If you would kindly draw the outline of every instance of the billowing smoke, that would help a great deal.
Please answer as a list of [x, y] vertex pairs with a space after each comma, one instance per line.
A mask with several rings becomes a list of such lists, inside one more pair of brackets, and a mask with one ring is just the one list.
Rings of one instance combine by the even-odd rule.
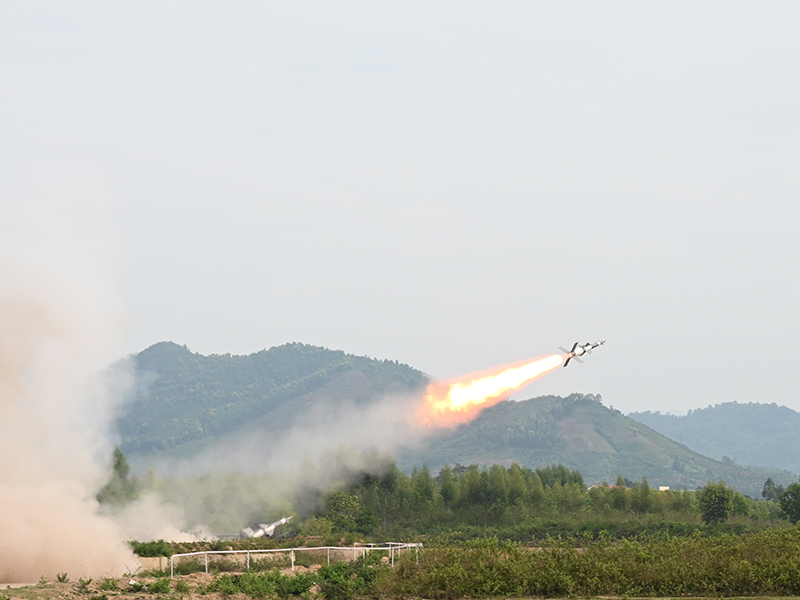
[[421, 400], [420, 396], [391, 395], [366, 406], [352, 402], [320, 403], [299, 416], [289, 428], [279, 433], [267, 433], [259, 427], [227, 437], [193, 457], [183, 460], [165, 458], [147, 463], [159, 476], [150, 484], [167, 502], [184, 507], [191, 531], [206, 525], [211, 531], [233, 533], [242, 527], [297, 513], [302, 518], [320, 509], [319, 501], [328, 493], [344, 489], [361, 475], [382, 476], [394, 463], [394, 458], [402, 449], [418, 447], [431, 433], [430, 428], [419, 426], [415, 421], [416, 410]]
[[103, 482], [111, 449], [107, 436], [115, 405], [113, 384], [95, 377], [114, 359], [123, 314], [108, 282], [107, 266], [96, 258], [107, 255], [105, 239], [109, 231], [106, 217], [96, 203], [76, 195], [53, 202], [44, 195], [27, 194], [24, 201], [2, 200], [0, 211], [0, 457], [0, 582], [30, 582], [65, 571], [73, 578], [134, 571], [138, 565], [115, 522], [99, 515], [95, 494]]

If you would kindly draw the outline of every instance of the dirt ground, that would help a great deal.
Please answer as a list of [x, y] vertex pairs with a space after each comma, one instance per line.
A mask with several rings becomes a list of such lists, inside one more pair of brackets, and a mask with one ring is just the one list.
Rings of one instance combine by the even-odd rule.
[[[217, 593], [199, 594], [198, 589], [210, 583], [213, 579], [212, 575], [204, 573], [194, 573], [189, 575], [175, 576], [171, 582], [172, 590], [168, 593], [150, 593], [146, 588], [137, 592], [131, 582], [148, 586], [156, 581], [156, 578], [135, 576], [116, 579], [118, 591], [101, 589], [102, 581], [93, 581], [87, 586], [82, 587], [76, 582], [59, 583], [51, 582], [19, 587], [0, 587], [0, 600], [154, 600], [158, 598], [169, 598], [189, 600], [222, 600], [224, 595]], [[181, 581], [188, 583], [189, 592], [182, 594], [174, 590], [176, 583]], [[240, 600], [252, 600], [243, 594], [238, 594], [229, 598]], [[295, 573], [308, 570], [297, 566]], [[292, 572], [290, 568], [281, 571], [287, 574]]]
[[[199, 593], [201, 589], [211, 583], [214, 578], [211, 574], [200, 572], [187, 575], [177, 575], [171, 579], [171, 591], [167, 593], [151, 593], [147, 588], [158, 578], [142, 576], [123, 577], [110, 580], [100, 579], [83, 586], [78, 582], [51, 582], [26, 585], [7, 586], [0, 584], [0, 600], [154, 600], [161, 597], [168, 597], [172, 600], [227, 600], [252, 600], [247, 596], [240, 594], [226, 597], [219, 593]], [[312, 565], [308, 567], [296, 565], [294, 571], [289, 567], [279, 569], [282, 575], [290, 575], [317, 571], [322, 565]], [[182, 593], [176, 590], [177, 582], [185, 582], [188, 587], [188, 593]], [[117, 590], [102, 589], [108, 581], [115, 581]], [[316, 595], [316, 586], [311, 589], [312, 597]], [[137, 586], [147, 586], [143, 589], [136, 591]]]

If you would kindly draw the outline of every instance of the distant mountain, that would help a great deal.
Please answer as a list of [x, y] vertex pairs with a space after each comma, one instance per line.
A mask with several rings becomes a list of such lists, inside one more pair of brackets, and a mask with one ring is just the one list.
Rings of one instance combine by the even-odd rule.
[[[394, 391], [421, 392], [428, 382], [424, 373], [394, 361], [353, 356], [340, 351], [296, 343], [271, 348], [246, 356], [198, 354], [171, 342], [161, 342], [132, 357], [137, 383], [135, 393], [118, 422], [122, 451], [145, 469], [154, 455], [189, 456], [225, 437], [256, 428], [269, 433], [287, 429], [313, 406], [346, 402], [365, 406]], [[443, 430], [428, 440], [427, 447], [398, 456], [398, 465], [406, 469], [426, 463], [434, 470], [446, 464], [510, 464], [514, 462], [533, 468], [559, 462], [582, 473], [587, 483], [614, 482], [619, 474], [631, 480], [647, 476], [651, 485], [695, 488], [720, 479], [752, 496], [758, 496], [768, 476], [784, 486], [796, 478], [790, 473], [712, 460], [605, 406], [595, 396], [575, 394], [566, 398], [550, 396], [519, 402], [505, 401], [482, 412], [475, 420], [454, 430]]]
[[767, 404], [730, 402], [692, 411], [683, 417], [650, 412], [630, 413], [630, 417], [673, 439], [682, 443], [703, 454], [719, 460], [734, 460], [741, 464], [778, 468], [800, 473], [800, 413], [775, 403]]
[[396, 361], [377, 360], [304, 344], [291, 343], [243, 356], [229, 354], [204, 356], [172, 342], [160, 342], [132, 357], [137, 385], [135, 394], [117, 424], [121, 440], [121, 450], [126, 454], [145, 454], [194, 446], [254, 424], [273, 429], [287, 426], [307, 406], [310, 399], [333, 402], [345, 399], [358, 403], [368, 403], [392, 391], [421, 389], [428, 384], [424, 373]]
[[403, 455], [398, 464], [404, 469], [425, 462], [434, 470], [446, 464], [510, 464], [514, 462], [533, 467], [559, 462], [582, 473], [587, 483], [614, 482], [619, 474], [630, 479], [647, 477], [651, 486], [687, 487], [693, 489], [721, 479], [749, 496], [758, 496], [767, 477], [771, 476], [777, 482], [787, 484], [795, 478], [791, 473], [774, 469], [761, 469], [716, 461], [675, 442], [646, 426], [602, 405], [595, 396], [574, 394], [568, 397], [547, 396], [519, 402], [505, 401], [485, 410], [472, 422], [433, 438], [426, 449]]

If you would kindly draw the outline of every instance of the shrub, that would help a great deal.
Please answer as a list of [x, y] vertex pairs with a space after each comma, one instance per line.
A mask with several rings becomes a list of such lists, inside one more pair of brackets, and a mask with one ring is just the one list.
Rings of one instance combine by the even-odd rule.
[[380, 556], [374, 556], [368, 555], [366, 562], [360, 559], [349, 563], [337, 563], [323, 566], [317, 571], [319, 588], [328, 600], [349, 600], [358, 596], [374, 595], [380, 584], [391, 568], [380, 563]]
[[205, 565], [199, 558], [192, 558], [179, 560], [174, 563], [174, 573], [178, 575], [186, 575], [206, 570], [205, 569]]
[[170, 579], [171, 578], [165, 577], [157, 579], [154, 583], [150, 583], [148, 587], [148, 591], [152, 593], [156, 593], [165, 594], [171, 592]]
[[233, 572], [242, 570], [242, 565], [237, 560], [223, 556], [209, 557], [209, 570], [216, 573], [223, 572]]
[[309, 567], [314, 563], [312, 555], [308, 552], [304, 552], [295, 552], [295, 565], [300, 566]]
[[328, 519], [324, 517], [311, 517], [306, 523], [304, 528], [306, 535], [317, 536], [323, 536], [331, 533], [333, 529], [333, 523]]
[[84, 593], [88, 591], [88, 586], [93, 582], [92, 578], [85, 579], [83, 578], [79, 578], [78, 583], [78, 591], [83, 592], [85, 592]]
[[187, 582], [183, 580], [180, 580], [176, 582], [174, 587], [176, 592], [181, 595], [188, 594], [190, 590]]
[[168, 544], [162, 539], [161, 540], [149, 541], [145, 542], [131, 541], [129, 543], [134, 553], [142, 557], [154, 557], [163, 556], [168, 557], [172, 555], [172, 552]]
[[239, 575], [233, 575], [225, 574], [218, 577], [208, 586], [207, 591], [221, 593], [225, 595], [233, 595], [237, 593], [242, 593], [257, 598], [276, 595], [282, 598], [287, 598], [291, 595], [298, 595], [306, 593], [314, 584], [315, 576], [308, 574], [298, 574], [294, 576], [281, 575], [277, 570], [265, 573], [246, 573]]
[[100, 590], [111, 591], [118, 591], [119, 588], [117, 580], [113, 578], [104, 578], [100, 586]]
[[289, 567], [291, 563], [288, 553], [270, 553], [260, 558], [256, 558], [251, 555], [250, 564], [250, 571], [271, 571], [277, 568], [282, 568]]
[[62, 573], [58, 573], [56, 577], [58, 582], [62, 583], [66, 583], [69, 582], [68, 574], [66, 572]]

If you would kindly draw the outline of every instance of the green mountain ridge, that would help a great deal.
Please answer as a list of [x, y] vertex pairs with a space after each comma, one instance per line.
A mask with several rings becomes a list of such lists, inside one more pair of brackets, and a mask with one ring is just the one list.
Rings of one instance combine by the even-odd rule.
[[[135, 395], [117, 424], [121, 440], [120, 448], [127, 454], [158, 452], [181, 446], [195, 445], [245, 427], [268, 423], [275, 427], [288, 425], [286, 418], [302, 409], [296, 406], [314, 400], [314, 393], [332, 402], [345, 397], [357, 403], [367, 403], [394, 391], [422, 389], [427, 383], [427, 378], [419, 371], [395, 361], [373, 359], [298, 343], [285, 344], [245, 356], [225, 355], [200, 355], [171, 342], [161, 342], [132, 357], [137, 384]], [[352, 385], [356, 379], [361, 385]]]
[[628, 414], [628, 416], [675, 440], [685, 444], [705, 455], [720, 460], [736, 461], [741, 464], [773, 467], [800, 473], [800, 447], [797, 434], [800, 429], [800, 413], [789, 408], [775, 404], [730, 402], [691, 411], [685, 416], [676, 416], [647, 411]]
[[[245, 356], [198, 354], [171, 342], [160, 342], [133, 357], [136, 379], [135, 393], [118, 423], [122, 451], [145, 468], [151, 457], [171, 458], [188, 457], [224, 438], [255, 429], [268, 433], [286, 430], [315, 406], [335, 406], [344, 402], [367, 406], [391, 393], [420, 394], [429, 381], [422, 372], [395, 361], [359, 357], [339, 351], [297, 343], [287, 344]], [[749, 467], [713, 460], [602, 404], [598, 396], [574, 394], [566, 398], [549, 396], [518, 402], [506, 401], [485, 410], [472, 422], [453, 430], [442, 430], [430, 437], [424, 449], [402, 452], [397, 458], [398, 466], [407, 470], [426, 463], [434, 470], [446, 464], [519, 464], [532, 468], [558, 463], [580, 471], [588, 483], [614, 482], [619, 474], [632, 480], [647, 477], [651, 485], [695, 488], [720, 479], [749, 495], [758, 496], [767, 476], [784, 485], [796, 479], [789, 471]]]
[[453, 463], [486, 465], [497, 463], [507, 466], [514, 462], [533, 468], [553, 463], [561, 463], [571, 469], [579, 470], [588, 484], [605, 482], [613, 483], [620, 474], [630, 479], [647, 477], [651, 486], [668, 486], [673, 489], [684, 487], [692, 489], [703, 486], [709, 481], [723, 480], [749, 496], [758, 496], [767, 477], [787, 484], [796, 478], [791, 472], [777, 469], [761, 469], [713, 460], [602, 404], [599, 397], [591, 395], [573, 394], [567, 397], [547, 396], [517, 402], [507, 401], [486, 409], [473, 421], [453, 431], [435, 436], [424, 450], [405, 454], [397, 464], [405, 470], [424, 461], [434, 470]]

